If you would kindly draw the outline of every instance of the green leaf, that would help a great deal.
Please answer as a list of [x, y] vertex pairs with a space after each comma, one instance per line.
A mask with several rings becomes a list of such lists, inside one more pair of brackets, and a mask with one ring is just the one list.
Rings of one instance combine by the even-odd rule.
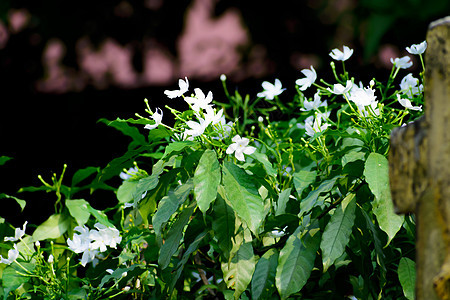
[[91, 207], [88, 203], [87, 206], [87, 207], [90, 214], [100, 223], [108, 227], [113, 227], [115, 226], [111, 224], [106, 214], [102, 211], [100, 211]]
[[34, 241], [41, 241], [47, 239], [55, 239], [63, 235], [68, 229], [72, 220], [67, 215], [61, 214], [52, 214], [49, 218], [36, 228], [32, 236]]
[[73, 200], [67, 199], [65, 202], [66, 206], [68, 209], [70, 214], [76, 221], [79, 226], [86, 224], [89, 219], [90, 215], [89, 208], [88, 210], [89, 203], [86, 201], [82, 199], [78, 200]]
[[13, 196], [2, 193], [0, 193], [0, 199], [8, 198], [11, 199], [15, 200], [20, 207], [21, 207], [21, 211], [23, 211], [26, 205], [26, 201]]
[[387, 246], [401, 228], [405, 217], [395, 214], [393, 204], [391, 197], [389, 182], [389, 170], [388, 161], [384, 156], [377, 153], [371, 153], [365, 162], [364, 175], [371, 191], [374, 195], [375, 199], [372, 203], [373, 211], [380, 227], [388, 236]]
[[289, 237], [280, 253], [276, 274], [276, 286], [281, 297], [281, 299], [286, 299], [291, 295], [301, 290], [309, 278], [314, 265], [316, 254], [319, 248], [320, 240], [320, 232], [316, 222], [309, 230], [303, 233], [300, 230], [304, 227], [300, 225], [293, 234]]
[[323, 267], [323, 271], [326, 272], [330, 266], [334, 264], [335, 260], [340, 257], [344, 253], [346, 245], [348, 244], [354, 223], [355, 217], [355, 211], [356, 205], [355, 194], [349, 194], [342, 203], [342, 204], [335, 209], [334, 213], [325, 228], [320, 245], [322, 251]]
[[226, 200], [241, 219], [246, 223], [250, 230], [256, 234], [265, 215], [264, 208], [264, 203], [258, 192], [258, 188], [252, 180], [251, 176], [244, 171], [244, 170], [232, 163], [225, 162], [223, 168], [223, 184], [226, 196]]
[[304, 189], [308, 188], [315, 180], [317, 175], [317, 171], [309, 171], [301, 170], [298, 172], [294, 173], [294, 185], [297, 192], [300, 198]]
[[191, 217], [196, 205], [193, 202], [191, 205], [183, 209], [178, 217], [170, 229], [168, 233], [164, 243], [161, 247], [160, 252], [158, 259], [158, 264], [161, 269], [165, 269], [169, 265], [171, 257], [173, 256], [178, 249], [181, 240], [183, 236], [183, 231], [185, 226], [188, 222], [190, 217]]
[[269, 176], [275, 177], [277, 173], [277, 171], [273, 166], [272, 164], [268, 159], [267, 155], [263, 153], [258, 152], [255, 152], [249, 156], [253, 158], [256, 160], [261, 163]]
[[280, 192], [278, 199], [276, 208], [275, 212], [275, 216], [281, 215], [286, 213], [286, 206], [290, 196], [292, 188], [288, 188]]
[[21, 262], [22, 267], [24, 267], [27, 271], [24, 270], [15, 263], [13, 263], [5, 268], [3, 271], [2, 279], [2, 283], [4, 295], [3, 299], [7, 299], [9, 292], [14, 291], [18, 288], [23, 284], [29, 281], [33, 277], [27, 276], [23, 276], [27, 273], [32, 275], [35, 267], [34, 264], [26, 262]]
[[365, 156], [365, 152], [357, 151], [351, 151], [342, 156], [341, 161], [342, 167], [343, 167], [348, 163], [353, 162], [359, 160], [364, 160]]
[[72, 187], [76, 186], [76, 185], [84, 180], [90, 176], [95, 173], [98, 173], [100, 170], [100, 168], [96, 167], [86, 167], [88, 168], [81, 169], [75, 172], [75, 173], [72, 178]]
[[157, 210], [152, 219], [152, 224], [157, 238], [161, 238], [162, 225], [167, 222], [170, 218], [178, 209], [182, 203], [184, 203], [187, 197], [190, 193], [193, 187], [192, 179], [188, 181], [182, 185], [178, 186], [175, 190], [170, 190], [167, 196], [163, 197], [159, 202]]
[[258, 261], [255, 268], [251, 283], [251, 291], [252, 299], [270, 299], [271, 296], [275, 289], [275, 279], [278, 262], [279, 253], [275, 248], [271, 248], [266, 252], [264, 254]]
[[184, 252], [182, 257], [180, 261], [178, 262], [177, 266], [177, 270], [174, 277], [172, 279], [170, 287], [169, 294], [172, 294], [173, 288], [174, 288], [176, 283], [180, 277], [184, 268], [184, 267], [192, 253], [197, 250], [200, 243], [207, 234], [207, 232], [203, 232], [198, 235], [197, 236]]
[[398, 268], [398, 274], [399, 280], [403, 289], [404, 294], [407, 299], [411, 300], [415, 299], [415, 291], [416, 277], [415, 262], [408, 258], [402, 257], [400, 260]]
[[123, 181], [123, 182], [119, 187], [117, 191], [117, 198], [120, 204], [121, 203], [127, 203], [133, 200], [133, 194], [138, 184], [138, 181]]
[[340, 176], [338, 176], [331, 179], [323, 181], [319, 186], [318, 188], [310, 192], [307, 197], [301, 200], [300, 205], [300, 211], [298, 215], [301, 216], [305, 213], [311, 210], [315, 205], [320, 194], [330, 192], [332, 189], [336, 181]]
[[206, 150], [201, 157], [195, 172], [193, 180], [194, 186], [194, 194], [199, 208], [204, 214], [208, 210], [210, 205], [216, 198], [218, 185], [220, 184], [221, 178], [220, 166], [216, 156], [216, 152], [213, 150]]
[[222, 262], [221, 267], [223, 274], [224, 281], [226, 282], [228, 288], [233, 287], [235, 291], [234, 296], [235, 299], [239, 299], [239, 297], [247, 288], [250, 283], [255, 269], [256, 263], [256, 257], [254, 254], [252, 244], [251, 242], [246, 242], [241, 244], [238, 250], [229, 262]]
[[213, 210], [212, 228], [214, 231], [214, 236], [216, 237], [219, 247], [222, 251], [222, 255], [227, 259], [229, 259], [229, 255], [231, 250], [233, 246], [232, 241], [232, 237], [234, 236], [235, 228], [235, 214], [233, 210], [226, 202], [219, 193], [218, 197], [214, 203]]
[[162, 158], [163, 159], [169, 156], [174, 152], [179, 152], [186, 148], [187, 147], [192, 147], [197, 145], [198, 143], [194, 141], [180, 141], [176, 142], [173, 142], [168, 145], [165, 149], [165, 152]]
[[137, 128], [135, 127], [130, 126], [125, 122], [124, 121], [119, 119], [112, 121], [107, 120], [102, 118], [98, 121], [104, 123], [120, 131], [125, 135], [129, 136], [136, 142], [141, 145], [146, 145], [147, 143], [145, 136], [141, 134]]
[[14, 158], [11, 157], [5, 156], [0, 156], [0, 166], [3, 165], [8, 161]]

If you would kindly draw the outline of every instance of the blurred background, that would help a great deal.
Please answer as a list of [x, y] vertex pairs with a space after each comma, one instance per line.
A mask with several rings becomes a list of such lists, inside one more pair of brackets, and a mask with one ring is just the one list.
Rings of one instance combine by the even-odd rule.
[[[97, 120], [133, 117], [136, 112], [144, 114], [144, 98], [148, 98], [152, 107], [177, 106], [176, 99], [170, 100], [162, 93], [166, 89], [178, 89], [178, 78], [189, 77], [192, 92], [194, 86], [213, 91], [215, 100], [225, 100], [219, 77], [222, 73], [227, 75], [229, 87], [254, 96], [261, 90], [262, 81], [280, 79], [287, 90], [280, 99], [287, 102], [294, 91], [295, 80], [302, 77], [300, 70], [314, 66], [320, 79], [331, 75], [328, 52], [345, 44], [356, 51], [347, 63], [347, 69], [366, 83], [372, 78], [387, 78], [391, 68], [390, 58], [406, 55], [405, 47], [422, 42], [430, 22], [450, 14], [450, 0], [311, 0], [299, 1], [175, 0], [36, 1], [0, 0], [0, 154], [15, 158], [0, 168], [0, 192], [28, 200], [24, 215], [20, 215], [20, 208], [11, 200], [1, 198], [0, 215], [18, 226], [24, 217], [37, 225], [52, 213], [54, 195], [43, 194], [16, 193], [21, 186], [39, 185], [38, 174], [49, 180], [53, 172], [60, 174], [64, 163], [68, 164], [67, 179], [78, 169], [93, 166], [103, 167], [112, 159], [124, 153], [130, 140]], [[97, 208], [109, 205], [94, 195], [92, 200]]]

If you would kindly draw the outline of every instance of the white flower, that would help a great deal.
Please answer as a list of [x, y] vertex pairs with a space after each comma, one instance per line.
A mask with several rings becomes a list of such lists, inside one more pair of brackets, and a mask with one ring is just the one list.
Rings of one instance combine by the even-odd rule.
[[332, 50], [329, 54], [334, 60], [342, 61], [346, 61], [349, 57], [350, 58], [353, 53], [353, 50], [346, 46], [343, 46], [343, 52], [338, 49], [337, 48]]
[[146, 127], [143, 128], [151, 130], [158, 127], [161, 123], [162, 122], [163, 114], [162, 110], [159, 108], [157, 108], [156, 111], [151, 117], [155, 122], [156, 123], [152, 125], [148, 124], [144, 126]]
[[406, 47], [406, 50], [411, 54], [419, 55], [424, 53], [427, 47], [427, 43], [428, 42], [424, 41], [423, 42], [419, 44], [414, 44], [410, 46], [412, 47]]
[[412, 106], [412, 104], [410, 100], [409, 99], [401, 98], [402, 97], [398, 94], [397, 93], [397, 98], [400, 104], [404, 107], [411, 110], [422, 111], [422, 106]]
[[199, 123], [198, 123], [194, 121], [187, 121], [186, 124], [191, 128], [187, 130], [184, 132], [189, 136], [194, 137], [199, 136], [203, 134], [206, 128], [209, 124], [204, 119], [200, 118], [199, 119]]
[[139, 172], [138, 168], [136, 167], [132, 167], [125, 172], [121, 172], [119, 175], [122, 180], [127, 180], [131, 178], [133, 176], [138, 174]]
[[10, 249], [8, 252], [8, 256], [7, 258], [3, 258], [0, 254], [0, 263], [6, 264], [8, 265], [10, 264], [17, 259], [19, 255], [19, 250], [18, 252], [17, 247], [15, 243], [13, 246], [13, 249]]
[[83, 225], [83, 227], [78, 226], [74, 228], [76, 229], [75, 230], [80, 232], [80, 230], [77, 230], [77, 228], [82, 230], [82, 234], [74, 234], [72, 239], [67, 239], [67, 243], [69, 247], [69, 249], [76, 253], [81, 253], [87, 251], [89, 248], [91, 240], [89, 236], [89, 232], [87, 228]]
[[311, 70], [307, 69], [303, 69], [301, 72], [307, 77], [296, 80], [295, 84], [296, 83], [299, 87], [300, 85], [299, 89], [303, 91], [305, 90], [313, 84], [317, 78], [317, 76], [316, 72], [313, 67], [314, 66], [311, 66]]
[[346, 93], [351, 89], [353, 85], [351, 81], [349, 80], [348, 79], [345, 87], [341, 84], [335, 84], [333, 85], [333, 89], [327, 88], [327, 90], [334, 94], [339, 95], [345, 94]]
[[401, 58], [397, 58], [393, 59], [393, 58], [390, 59], [391, 63], [393, 63], [395, 67], [403, 69], [406, 69], [412, 66], [413, 64], [409, 56], [405, 56]]
[[229, 145], [226, 151], [227, 154], [232, 154], [233, 152], [235, 153], [235, 157], [240, 161], [245, 161], [244, 154], [250, 155], [251, 154], [255, 152], [256, 148], [251, 146], [248, 146], [249, 142], [249, 138], [242, 138], [238, 135], [235, 135], [232, 139], [233, 143]]
[[220, 80], [222, 81], [226, 81], [227, 78], [225, 74], [221, 74], [220, 76]]
[[314, 96], [314, 100], [312, 101], [308, 101], [306, 100], [303, 102], [304, 108], [299, 109], [302, 111], [307, 111], [316, 110], [320, 107], [327, 106], [327, 101], [321, 101], [321, 99], [319, 95], [319, 92], [317, 92]]
[[277, 96], [281, 94], [284, 90], [283, 88], [282, 90], [282, 85], [279, 79], [275, 79], [275, 83], [273, 84], [272, 84], [267, 81], [262, 82], [262, 86], [264, 89], [264, 91], [257, 94], [258, 97], [265, 97], [266, 100], [273, 100], [275, 96]]
[[13, 237], [6, 237], [5, 236], [4, 241], [17, 241], [23, 237], [25, 233], [27, 222], [26, 220], [25, 223], [23, 225], [22, 229], [18, 228], [15, 229], [15, 236]]
[[206, 109], [209, 106], [213, 99], [213, 95], [211, 91], [208, 92], [207, 96], [205, 96], [205, 95], [201, 89], [197, 88], [193, 91], [195, 91], [195, 97], [185, 97], [185, 101], [190, 104], [192, 108], [195, 112], [199, 112], [201, 108], [202, 109]]
[[81, 263], [84, 266], [86, 266], [87, 263], [92, 262], [96, 259], [96, 257], [99, 253], [100, 252], [96, 249], [93, 249], [89, 248], [84, 251], [82, 256]]
[[410, 98], [412, 98], [416, 95], [417, 95], [421, 93], [423, 89], [423, 85], [422, 84], [418, 86], [419, 81], [418, 79], [413, 77], [411, 73], [407, 74], [402, 80], [400, 84], [400, 88], [402, 93]]
[[206, 108], [205, 121], [206, 123], [214, 125], [220, 122], [222, 122], [221, 121], [223, 114], [223, 109], [220, 109], [216, 114], [215, 111], [211, 106], [209, 106]]
[[171, 90], [165, 90], [164, 93], [165, 94], [171, 99], [182, 96], [187, 90], [188, 92], [189, 84], [187, 77], [185, 77], [185, 81], [184, 81], [181, 79], [179, 79], [179, 90], [175, 90], [169, 91]]
[[316, 116], [316, 117], [313, 124], [310, 120], [312, 119], [307, 120], [309, 121], [307, 122], [305, 122], [305, 126], [306, 134], [309, 136], [313, 137], [315, 133], [320, 132], [322, 132], [327, 129], [330, 125], [331, 124], [326, 123], [322, 125], [322, 119], [320, 116]]
[[357, 105], [360, 109], [366, 106], [370, 105], [376, 101], [375, 90], [368, 88], [359, 87], [355, 85], [354, 85], [350, 93], [349, 98], [352, 101]]
[[276, 229], [271, 231], [270, 235], [275, 238], [279, 238], [285, 235], [286, 234], [285, 229], [286, 231], [287, 227], [286, 225], [284, 228], [280, 230], [276, 230]]

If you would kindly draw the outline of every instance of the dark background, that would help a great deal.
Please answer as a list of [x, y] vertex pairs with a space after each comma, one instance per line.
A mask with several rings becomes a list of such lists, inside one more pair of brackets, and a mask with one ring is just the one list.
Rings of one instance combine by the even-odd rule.
[[[374, 77], [387, 79], [391, 66], [388, 58], [406, 55], [405, 47], [424, 41], [429, 22], [450, 14], [450, 2], [446, 0], [361, 0], [273, 1], [159, 0], [59, 1], [53, 0], [37, 1], [0, 0], [0, 154], [15, 158], [0, 167], [0, 191], [29, 201], [23, 215], [18, 207], [11, 199], [1, 199], [0, 215], [18, 227], [25, 219], [38, 225], [52, 213], [54, 195], [42, 193], [16, 193], [21, 186], [40, 185], [37, 175], [41, 174], [48, 181], [53, 173], [60, 174], [64, 163], [68, 165], [66, 183], [77, 169], [92, 166], [104, 167], [108, 162], [126, 151], [129, 140], [113, 129], [97, 121], [101, 118], [113, 119], [134, 117], [134, 113], [144, 114], [144, 98], [148, 98], [153, 108], [167, 104], [176, 107], [176, 100], [168, 100], [162, 92], [166, 89], [177, 89], [177, 79], [188, 75], [191, 88], [200, 87], [205, 91], [212, 90], [217, 101], [225, 99], [218, 76], [225, 72], [232, 90], [237, 86], [239, 91], [255, 96], [264, 80], [280, 79], [287, 90], [280, 99], [287, 102], [294, 89], [294, 80], [303, 77], [299, 70], [314, 65], [320, 79], [330, 75], [328, 52], [332, 49], [348, 45], [356, 51], [346, 65], [348, 70], [365, 82]], [[101, 60], [101, 50], [107, 41], [112, 41], [116, 48], [127, 49], [130, 53], [128, 66], [112, 67], [105, 72], [101, 80], [94, 79], [81, 63], [80, 54], [86, 47], [99, 54], [97, 61]], [[150, 49], [165, 57], [165, 65], [145, 65], [145, 55], [152, 55]], [[94, 207], [102, 208], [110, 205], [101, 196], [94, 194], [89, 199]], [[190, 40], [197, 54], [190, 56], [182, 41]], [[52, 58], [48, 47], [57, 44], [64, 50]], [[122, 70], [131, 70], [136, 78], [116, 77]], [[208, 20], [187, 31], [188, 23], [204, 18]], [[142, 74], [149, 69], [157, 72], [145, 80]], [[118, 51], [108, 63], [115, 63], [123, 52]], [[212, 57], [206, 66], [199, 62], [208, 55]], [[165, 110], [165, 122], [169, 122], [169, 112]], [[233, 51], [235, 58], [224, 58]], [[164, 73], [166, 65], [172, 66]], [[52, 70], [57, 65], [59, 71]]]

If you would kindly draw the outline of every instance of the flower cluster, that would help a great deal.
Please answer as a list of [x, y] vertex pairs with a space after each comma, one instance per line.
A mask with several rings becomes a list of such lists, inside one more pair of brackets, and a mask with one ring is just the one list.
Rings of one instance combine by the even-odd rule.
[[95, 264], [96, 257], [102, 252], [106, 252], [108, 246], [112, 248], [116, 248], [117, 244], [121, 242], [122, 238], [116, 228], [112, 227], [108, 227], [97, 222], [94, 226], [96, 229], [89, 230], [86, 226], [78, 226], [73, 229], [80, 234], [74, 234], [72, 239], [68, 238], [67, 242], [69, 249], [76, 253], [83, 253], [81, 263], [84, 266], [91, 261]]
[[[9, 250], [7, 258], [5, 258], [0, 255], [0, 263], [6, 264], [8, 265], [10, 264], [18, 258], [19, 254], [19, 252], [16, 244], [14, 244], [12, 249]], [[26, 227], [27, 223], [27, 220], [23, 225], [22, 229], [18, 228], [15, 229], [15, 233], [14, 237], [6, 237], [5, 236], [4, 241], [8, 241], [15, 242], [21, 240], [25, 234]]]

